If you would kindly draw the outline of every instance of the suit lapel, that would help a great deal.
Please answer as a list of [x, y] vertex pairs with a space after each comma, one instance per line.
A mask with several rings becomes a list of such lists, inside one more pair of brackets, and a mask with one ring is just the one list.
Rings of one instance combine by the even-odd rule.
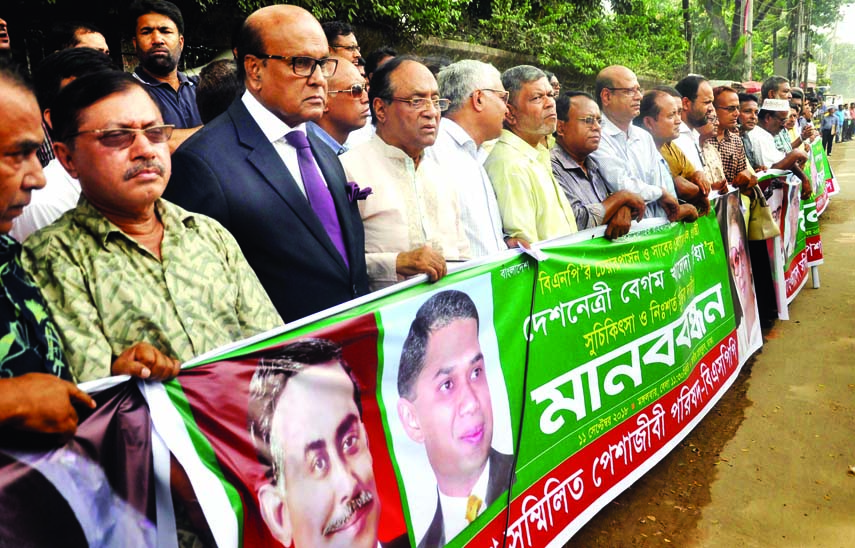
[[[288, 205], [296, 217], [302, 221], [317, 240], [327, 251], [345, 272], [349, 273], [347, 267], [323, 226], [275, 149], [262, 132], [239, 98], [228, 109], [234, 123], [240, 143], [250, 149], [246, 160], [254, 166], [273, 189]], [[334, 200], [337, 210], [341, 207], [333, 193]], [[329, 183], [326, 172], [322, 168], [322, 172]], [[341, 192], [344, 197], [343, 186]], [[343, 230], [345, 224], [341, 222]]]

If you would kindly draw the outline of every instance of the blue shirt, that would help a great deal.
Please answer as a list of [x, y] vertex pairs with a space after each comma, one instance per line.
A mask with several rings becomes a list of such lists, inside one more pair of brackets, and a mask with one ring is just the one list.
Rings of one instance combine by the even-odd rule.
[[340, 155], [348, 151], [348, 147], [339, 143], [321, 127], [312, 121], [306, 123], [306, 130], [308, 133], [312, 133], [321, 139], [325, 144], [329, 146], [336, 155]]
[[169, 83], [159, 81], [144, 71], [141, 66], [137, 66], [133, 74], [140, 81], [144, 84], [151, 97], [159, 107], [165, 124], [173, 124], [177, 129], [193, 128], [203, 125], [196, 102], [196, 86], [198, 82], [198, 77], [189, 77], [178, 71], [179, 87], [177, 93]]
[[821, 116], [821, 130], [826, 130], [830, 131], [834, 127], [838, 126], [839, 122], [836, 114], [832, 113]]

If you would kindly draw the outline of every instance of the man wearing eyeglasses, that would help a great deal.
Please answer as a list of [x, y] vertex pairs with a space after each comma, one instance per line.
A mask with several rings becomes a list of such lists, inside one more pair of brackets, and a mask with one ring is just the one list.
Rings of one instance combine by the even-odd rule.
[[558, 116], [556, 144], [551, 151], [552, 168], [556, 179], [570, 202], [575, 215], [577, 226], [581, 229], [587, 229], [606, 224], [605, 238], [612, 239], [625, 235], [629, 231], [632, 220], [642, 220], [645, 208], [644, 200], [638, 195], [626, 190], [609, 193], [598, 163], [590, 155], [599, 147], [602, 123], [600, 111], [593, 97], [586, 92], [570, 91], [557, 99], [556, 104]]
[[483, 161], [486, 155], [481, 146], [484, 142], [498, 138], [501, 134], [509, 92], [504, 90], [499, 71], [489, 64], [473, 60], [463, 60], [444, 67], [439, 71], [438, 82], [440, 95], [450, 101], [449, 108], [443, 114], [436, 143], [425, 152], [446, 165], [453, 166], [453, 176], [452, 185], [456, 190], [460, 206], [461, 220], [469, 242], [473, 257], [487, 256], [517, 245], [522, 240], [504, 237], [501, 215], [491, 181], [483, 166]]
[[347, 141], [348, 137], [351, 133], [365, 126], [370, 118], [370, 110], [368, 102], [368, 92], [365, 78], [361, 76], [356, 66], [343, 58], [339, 58], [339, 63], [335, 73], [328, 80], [328, 88], [326, 105], [324, 109], [324, 115], [316, 122], [307, 122], [307, 133], [314, 133], [339, 156], [348, 150]]
[[144, 84], [161, 111], [165, 123], [175, 126], [178, 130], [173, 132], [170, 142], [170, 151], [174, 150], [203, 124], [196, 103], [197, 76], [189, 77], [177, 69], [184, 45], [184, 25], [182, 13], [176, 5], [166, 0], [137, 0], [129, 9], [130, 28], [139, 64], [133, 74]]
[[519, 65], [502, 73], [502, 84], [510, 94], [501, 135], [484, 165], [495, 190], [505, 232], [509, 237], [534, 242], [560, 237], [577, 231], [575, 218], [569, 202], [553, 177], [548, 149], [544, 145], [544, 138], [555, 131], [557, 119], [553, 89], [543, 71], [530, 65]]
[[346, 23], [338, 21], [330, 21], [322, 24], [323, 29], [329, 46], [330, 55], [340, 57], [357, 66], [360, 56], [360, 47], [350, 25]]
[[752, 168], [748, 164], [743, 143], [739, 133], [738, 123], [740, 112], [739, 94], [732, 88], [725, 86], [714, 87], [714, 106], [718, 115], [719, 124], [716, 138], [712, 143], [719, 152], [726, 180], [744, 192], [758, 183]]
[[230, 234], [215, 221], [189, 212], [160, 199], [171, 169], [167, 142], [173, 127], [163, 124], [160, 112], [140, 82], [124, 72], [110, 71], [86, 75], [69, 84], [56, 99], [51, 116], [55, 137], [56, 156], [70, 175], [79, 179], [82, 195], [77, 207], [26, 240], [24, 265], [42, 287], [52, 318], [56, 322], [72, 375], [78, 382], [122, 374], [157, 380], [175, 377], [180, 363], [222, 345], [280, 326], [281, 320]]
[[320, 23], [305, 9], [289, 5], [272, 5], [252, 13], [244, 23], [237, 38], [238, 70], [247, 90], [220, 116], [173, 154], [173, 175], [164, 197], [189, 209], [216, 218], [234, 235], [283, 319], [290, 322], [368, 293], [363, 226], [356, 201], [358, 191], [348, 195], [345, 174], [335, 153], [315, 135], [305, 133], [306, 122], [320, 120], [328, 99], [328, 78], [336, 73], [339, 60], [328, 57], [328, 45]]
[[449, 170], [424, 151], [436, 141], [441, 111], [448, 107], [448, 99], [440, 99], [436, 80], [428, 68], [413, 57], [399, 56], [387, 62], [374, 73], [369, 93], [369, 97], [376, 134], [367, 142], [353, 148], [341, 157], [349, 180], [373, 188], [373, 195], [359, 205], [365, 229], [365, 250], [370, 287], [372, 291], [387, 287], [415, 275], [425, 274], [431, 282], [442, 278], [447, 272], [446, 261], [459, 262], [470, 259], [469, 245], [461, 223], [457, 195], [451, 184]]
[[634, 118], [640, 113], [640, 105], [643, 94], [635, 74], [625, 66], [613, 65], [600, 71], [596, 79], [596, 98], [603, 114], [602, 135], [599, 147], [592, 154], [602, 169], [610, 191], [629, 190], [641, 196], [646, 202], [644, 217], [666, 217], [671, 221], [684, 220], [691, 221], [698, 216], [694, 206], [677, 202], [673, 180], [666, 162], [658, 150], [650, 134], [632, 123]]

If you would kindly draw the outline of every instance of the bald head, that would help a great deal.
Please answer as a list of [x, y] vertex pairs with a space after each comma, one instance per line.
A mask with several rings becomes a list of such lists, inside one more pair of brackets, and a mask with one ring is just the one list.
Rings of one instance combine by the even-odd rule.
[[[271, 54], [281, 56], [280, 52], [266, 51], [265, 47], [272, 38], [279, 34], [308, 31], [318, 32], [323, 35], [323, 30], [320, 24], [310, 12], [301, 7], [292, 5], [272, 5], [260, 9], [249, 15], [242, 25], [236, 43], [239, 77], [243, 80], [246, 76], [244, 59], [246, 55]], [[299, 41], [300, 36], [294, 36], [294, 41]]]
[[639, 114], [641, 101], [643, 93], [639, 85], [636, 75], [629, 68], [619, 65], [612, 65], [601, 70], [596, 79], [596, 99], [602, 110], [603, 114], [622, 130], [627, 131], [634, 118]]
[[249, 16], [242, 27], [238, 39], [238, 66], [246, 88], [264, 107], [291, 127], [310, 120], [317, 120], [322, 116], [326, 100], [327, 74], [335, 68], [336, 60], [325, 61], [325, 69], [316, 63], [302, 63], [299, 69], [295, 70], [294, 58], [326, 59], [328, 55], [328, 44], [320, 23], [305, 9], [291, 5], [273, 5], [258, 10]]
[[595, 97], [598, 103], [602, 107], [602, 93], [609, 88], [620, 87], [615, 83], [628, 79], [636, 79], [635, 75], [631, 70], [624, 66], [620, 65], [612, 65], [601, 70], [596, 77], [595, 86]]

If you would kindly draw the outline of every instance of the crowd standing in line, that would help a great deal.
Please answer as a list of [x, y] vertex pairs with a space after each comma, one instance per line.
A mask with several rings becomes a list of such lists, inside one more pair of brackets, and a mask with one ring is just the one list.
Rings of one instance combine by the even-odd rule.
[[[95, 404], [72, 383], [125, 373], [153, 380], [177, 376], [181, 362], [230, 341], [280, 326], [423, 273], [433, 282], [446, 275], [449, 265], [604, 225], [606, 238], [619, 238], [643, 217], [690, 223], [709, 212], [709, 198], [734, 188], [747, 197], [757, 183], [756, 171], [773, 168], [790, 170], [802, 180], [802, 197], [811, 194], [804, 172], [805, 144], [819, 131], [829, 156], [834, 143], [852, 139], [855, 104], [821, 108], [779, 76], [765, 80], [760, 97], [713, 85], [701, 75], [688, 75], [673, 86], [644, 91], [630, 67], [605, 66], [596, 77], [595, 93], [564, 91], [555, 75], [525, 64], [501, 72], [488, 63], [464, 59], [433, 72], [421, 60], [384, 47], [363, 57], [352, 27], [340, 22], [321, 23], [303, 8], [286, 5], [267, 6], [247, 16], [236, 36], [233, 59], [213, 62], [197, 78], [177, 70], [184, 44], [184, 21], [178, 8], [166, 0], [140, 0], [131, 7], [127, 29], [140, 63], [130, 76], [111, 63], [105, 38], [95, 26], [81, 23], [54, 29], [56, 50], [34, 70], [35, 91], [8, 61], [0, 69], [0, 100], [6, 119], [0, 130], [0, 232], [3, 336], [11, 341], [0, 357], [0, 426], [66, 439], [76, 429], [76, 407]], [[774, 303], [765, 298], [770, 267], [753, 268], [763, 316], [774, 317]], [[11, 44], [6, 22], [0, 18], [0, 53]]]

